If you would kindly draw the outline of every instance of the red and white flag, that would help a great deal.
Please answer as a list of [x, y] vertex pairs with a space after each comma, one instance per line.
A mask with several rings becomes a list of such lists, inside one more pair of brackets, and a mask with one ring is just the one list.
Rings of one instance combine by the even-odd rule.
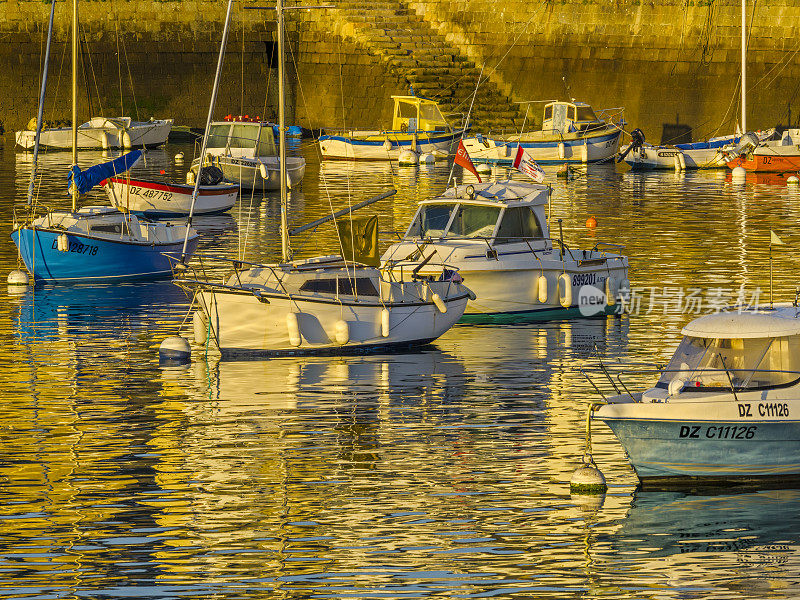
[[456, 153], [454, 162], [458, 165], [474, 174], [478, 180], [479, 183], [483, 183], [474, 166], [464, 145], [461, 139]]
[[518, 144], [517, 152], [513, 164], [514, 168], [526, 174], [534, 180], [535, 182], [540, 183], [544, 181], [545, 173], [539, 166], [525, 151], [522, 146]]

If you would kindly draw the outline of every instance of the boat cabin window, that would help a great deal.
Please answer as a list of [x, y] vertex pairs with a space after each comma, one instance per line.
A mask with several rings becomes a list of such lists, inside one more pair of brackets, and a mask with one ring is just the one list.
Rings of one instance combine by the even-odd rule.
[[577, 109], [577, 121], [599, 121], [593, 110], [590, 106], [578, 106]]
[[271, 127], [261, 127], [259, 136], [258, 145], [256, 149], [255, 156], [276, 156], [278, 153], [273, 132]]
[[338, 278], [330, 278], [310, 279], [306, 281], [301, 285], [300, 290], [306, 292], [336, 295], [336, 294], [343, 295], [378, 296], [378, 292], [370, 278], [351, 278], [342, 277]]
[[90, 231], [93, 232], [109, 233], [120, 234], [122, 231], [122, 223], [107, 223], [105, 224], [96, 224], [90, 226]]
[[427, 238], [425, 237], [438, 238], [443, 237], [452, 214], [455, 204], [427, 204], [421, 206], [407, 233], [407, 237], [414, 237]]
[[463, 204], [459, 207], [452, 221], [452, 223], [447, 233], [447, 237], [480, 238], [487, 238], [492, 236], [500, 213], [500, 207]]
[[217, 125], [211, 125], [209, 129], [209, 134], [207, 144], [207, 148], [226, 148], [231, 126], [228, 124], [219, 124]]
[[420, 115], [419, 129], [426, 131], [448, 131], [451, 129], [437, 106], [433, 104], [422, 104], [419, 109]]
[[512, 207], [505, 209], [495, 240], [496, 243], [507, 243], [520, 241], [524, 239], [539, 239], [543, 237], [541, 227], [533, 211], [528, 207]]
[[552, 114], [553, 108], [552, 110], [552, 105], [549, 105], [544, 108], [544, 119], [550, 119], [552, 118]]
[[570, 106], [568, 110], [568, 119], [575, 121], [576, 119], [576, 107], [572, 106]]
[[230, 148], [240, 148], [251, 149], [255, 148], [258, 136], [259, 126], [254, 124], [234, 123], [232, 126], [230, 140]]
[[659, 381], [661, 388], [677, 377], [685, 381], [685, 387], [699, 391], [710, 390], [719, 391], [719, 388], [750, 389], [760, 389], [785, 385], [800, 379], [800, 336], [791, 336], [772, 338], [743, 338], [723, 339], [691, 337], [687, 336], [681, 342]]

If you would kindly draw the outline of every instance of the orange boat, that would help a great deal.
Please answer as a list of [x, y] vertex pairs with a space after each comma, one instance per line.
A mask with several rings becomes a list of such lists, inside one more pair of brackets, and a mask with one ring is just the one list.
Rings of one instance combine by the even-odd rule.
[[740, 166], [748, 171], [759, 172], [783, 172], [796, 171], [800, 170], [800, 154], [794, 155], [773, 155], [752, 154], [745, 157], [739, 157], [726, 163], [730, 169]]

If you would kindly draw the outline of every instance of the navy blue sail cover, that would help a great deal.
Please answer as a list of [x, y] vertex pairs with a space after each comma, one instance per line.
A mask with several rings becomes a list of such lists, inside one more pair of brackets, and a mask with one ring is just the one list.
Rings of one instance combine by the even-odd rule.
[[72, 183], [74, 176], [79, 193], [83, 194], [91, 190], [94, 186], [108, 178], [123, 173], [133, 167], [142, 155], [142, 150], [134, 150], [111, 161], [93, 166], [83, 171], [76, 165], [72, 166], [68, 178], [68, 190]]

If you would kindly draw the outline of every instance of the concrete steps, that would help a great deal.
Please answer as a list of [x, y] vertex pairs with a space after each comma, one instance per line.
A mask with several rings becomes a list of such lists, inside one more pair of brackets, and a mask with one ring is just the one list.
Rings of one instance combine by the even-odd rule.
[[[403, 0], [330, 0], [337, 8], [329, 12], [355, 42], [385, 63], [401, 81], [413, 87], [416, 94], [437, 100], [443, 113], [466, 113], [471, 103], [480, 70], [460, 49], [452, 45]], [[494, 84], [487, 80], [477, 90], [471, 117], [474, 128], [481, 131], [504, 129], [514, 130], [523, 117], [514, 103]]]

